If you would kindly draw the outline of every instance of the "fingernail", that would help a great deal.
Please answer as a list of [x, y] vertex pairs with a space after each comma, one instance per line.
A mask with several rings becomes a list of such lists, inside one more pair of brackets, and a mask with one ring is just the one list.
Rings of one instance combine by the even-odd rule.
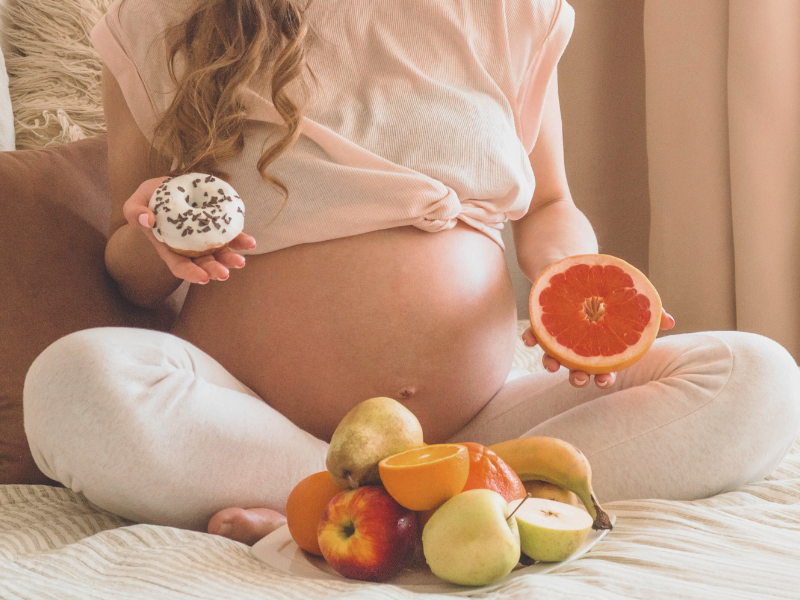
[[603, 388], [607, 387], [610, 383], [611, 382], [605, 381], [600, 381], [602, 382], [597, 382], [597, 386]]
[[588, 378], [584, 376], [580, 375], [576, 375], [574, 378], [575, 382], [581, 385], [585, 384], [588, 380]]
[[220, 527], [219, 531], [216, 534], [224, 537], [228, 537], [228, 535], [232, 530], [232, 526], [230, 522], [224, 522]]
[[150, 227], [149, 225], [148, 216], [145, 212], [139, 216], [138, 220], [140, 224], [144, 227]]
[[201, 285], [205, 285], [210, 281], [208, 280], [204, 281], [198, 281], [197, 283]]

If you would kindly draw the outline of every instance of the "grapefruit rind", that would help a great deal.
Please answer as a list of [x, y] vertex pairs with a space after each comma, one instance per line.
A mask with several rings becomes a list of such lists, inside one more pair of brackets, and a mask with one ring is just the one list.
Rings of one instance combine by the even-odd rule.
[[[628, 263], [614, 256], [599, 254], [589, 254], [568, 257], [552, 264], [542, 272], [533, 285], [529, 297], [529, 308], [531, 327], [539, 345], [545, 353], [557, 359], [562, 366], [572, 370], [580, 370], [590, 374], [601, 374], [619, 371], [630, 366], [641, 359], [654, 342], [659, 331], [662, 308], [661, 300], [655, 288], [645, 275]], [[647, 297], [650, 302], [651, 317], [639, 339], [635, 344], [628, 346], [624, 352], [610, 356], [599, 356], [587, 357], [579, 355], [570, 348], [559, 343], [547, 330], [541, 319], [542, 313], [539, 309], [538, 299], [542, 291], [548, 287], [553, 276], [566, 270], [573, 266], [582, 264], [607, 266], [616, 265], [632, 278], [636, 292]]]

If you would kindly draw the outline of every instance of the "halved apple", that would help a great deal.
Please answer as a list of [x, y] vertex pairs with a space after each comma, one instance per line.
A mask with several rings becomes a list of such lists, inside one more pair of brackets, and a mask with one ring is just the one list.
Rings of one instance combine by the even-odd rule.
[[509, 509], [513, 510], [523, 503], [514, 514], [517, 521], [522, 552], [532, 559], [545, 562], [558, 562], [566, 559], [583, 543], [592, 527], [593, 519], [586, 511], [564, 503], [541, 498], [523, 498], [509, 503]]

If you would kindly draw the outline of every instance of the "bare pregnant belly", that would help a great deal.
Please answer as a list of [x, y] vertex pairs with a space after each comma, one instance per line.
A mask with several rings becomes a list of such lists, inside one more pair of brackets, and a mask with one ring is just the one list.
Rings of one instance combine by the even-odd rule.
[[357, 403], [375, 396], [389, 396], [403, 403], [419, 417], [427, 443], [443, 442], [465, 425], [503, 385], [513, 358], [517, 315], [511, 282], [501, 249], [489, 238], [459, 221], [455, 228], [437, 233], [424, 232], [410, 226], [384, 230], [247, 257], [247, 265], [224, 281], [192, 286], [173, 332], [207, 352], [269, 404], [300, 427], [328, 441], [339, 421]]

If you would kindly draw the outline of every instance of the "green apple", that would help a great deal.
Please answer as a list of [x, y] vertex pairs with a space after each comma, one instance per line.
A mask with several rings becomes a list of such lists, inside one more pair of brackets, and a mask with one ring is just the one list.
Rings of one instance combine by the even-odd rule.
[[533, 559], [546, 562], [558, 562], [566, 559], [583, 543], [592, 527], [593, 519], [586, 511], [571, 505], [542, 498], [525, 498], [510, 502], [511, 511], [519, 507], [514, 514], [518, 526], [522, 553]]
[[520, 542], [517, 523], [514, 517], [509, 517], [511, 511], [507, 502], [498, 492], [486, 489], [473, 489], [458, 494], [449, 499], [436, 510], [425, 525], [422, 535], [423, 551], [426, 561], [434, 574], [443, 579], [456, 584], [474, 586], [486, 585], [507, 576], [517, 564], [520, 556]]

